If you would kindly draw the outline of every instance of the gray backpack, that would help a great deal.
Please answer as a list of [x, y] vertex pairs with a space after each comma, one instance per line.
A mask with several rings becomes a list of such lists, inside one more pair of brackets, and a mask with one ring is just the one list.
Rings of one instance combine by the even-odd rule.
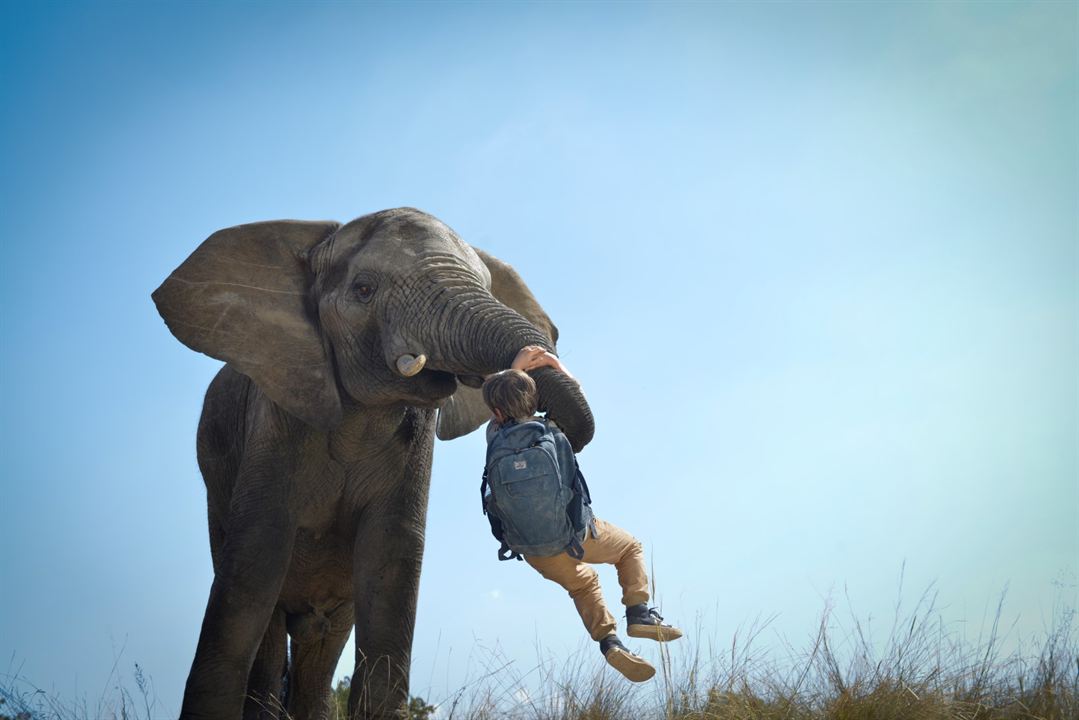
[[[521, 559], [521, 555], [542, 557], [557, 555], [564, 552], [577, 559], [583, 557], [584, 530], [592, 524], [589, 492], [572, 452], [558, 453], [554, 429], [542, 417], [524, 422], [509, 421], [500, 427], [490, 441], [481, 490], [484, 512], [490, 521], [492, 533], [502, 544], [498, 553], [499, 560]], [[564, 458], [573, 457], [573, 467], [560, 467], [559, 456]]]

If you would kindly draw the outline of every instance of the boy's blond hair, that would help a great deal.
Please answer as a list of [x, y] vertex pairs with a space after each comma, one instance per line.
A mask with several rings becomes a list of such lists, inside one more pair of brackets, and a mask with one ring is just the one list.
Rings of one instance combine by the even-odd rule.
[[483, 383], [482, 390], [484, 401], [492, 411], [497, 409], [507, 418], [522, 420], [532, 417], [537, 411], [537, 392], [534, 380], [523, 371], [514, 369], [508, 369], [492, 375]]

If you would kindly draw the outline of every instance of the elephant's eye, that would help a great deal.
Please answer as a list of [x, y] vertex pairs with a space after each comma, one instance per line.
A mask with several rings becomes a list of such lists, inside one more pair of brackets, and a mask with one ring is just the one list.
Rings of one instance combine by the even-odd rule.
[[370, 279], [366, 278], [358, 279], [353, 283], [353, 291], [356, 297], [362, 302], [369, 302], [377, 289], [377, 283]]

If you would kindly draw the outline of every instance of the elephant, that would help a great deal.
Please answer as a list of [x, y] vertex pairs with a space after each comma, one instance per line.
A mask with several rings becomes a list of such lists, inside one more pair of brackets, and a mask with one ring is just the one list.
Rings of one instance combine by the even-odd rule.
[[[330, 693], [333, 671], [355, 624], [355, 664], [349, 708], [350, 718], [396, 717], [406, 702], [434, 440], [455, 438], [473, 431], [489, 417], [478, 387], [484, 376], [510, 366], [519, 349], [533, 344], [555, 353], [558, 330], [513, 267], [470, 245], [436, 217], [409, 207], [370, 213], [347, 223], [282, 220], [239, 225], [212, 233], [151, 295], [169, 330], [187, 347], [225, 362], [207, 389], [197, 431], [197, 459], [206, 486], [213, 580], [181, 708], [181, 718], [332, 718]], [[577, 381], [549, 366], [531, 371], [542, 407], [580, 451], [595, 433], [592, 412]]]

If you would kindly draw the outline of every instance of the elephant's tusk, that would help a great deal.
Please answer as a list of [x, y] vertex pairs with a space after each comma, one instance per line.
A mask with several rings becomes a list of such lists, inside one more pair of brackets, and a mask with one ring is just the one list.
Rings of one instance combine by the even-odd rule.
[[419, 373], [424, 367], [427, 360], [426, 356], [422, 354], [415, 356], [408, 354], [404, 354], [399, 356], [396, 362], [396, 366], [399, 373], [406, 377], [411, 377]]

